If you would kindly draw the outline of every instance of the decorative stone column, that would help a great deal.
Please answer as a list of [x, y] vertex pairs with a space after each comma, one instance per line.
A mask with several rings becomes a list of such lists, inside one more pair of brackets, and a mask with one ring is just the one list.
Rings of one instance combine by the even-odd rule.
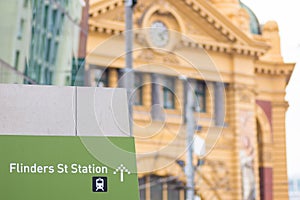
[[231, 84], [229, 87], [229, 91], [227, 95], [229, 95], [230, 107], [228, 110], [229, 114], [228, 114], [230, 126], [232, 128], [235, 140], [234, 145], [234, 149], [232, 157], [232, 163], [236, 163], [234, 165], [229, 167], [232, 171], [231, 187], [232, 191], [234, 191], [232, 199], [240, 199], [244, 200], [249, 199], [259, 199], [259, 178], [258, 161], [257, 138], [256, 128], [255, 111], [255, 96], [254, 89], [250, 86], [239, 83], [237, 84]]
[[117, 88], [118, 82], [118, 73], [117, 69], [113, 68], [111, 68], [109, 72], [110, 73], [109, 76], [109, 87], [115, 88], [116, 86]]
[[160, 76], [156, 74], [153, 74], [151, 75], [152, 79], [152, 108], [151, 112], [152, 120], [155, 120], [160, 121], [164, 120], [163, 105], [163, 96], [162, 92], [161, 78]]
[[147, 73], [146, 73], [142, 76], [144, 77], [143, 86], [143, 103], [144, 105], [147, 109], [151, 107], [152, 103], [152, 98], [151, 94], [152, 88], [152, 84], [151, 75]]
[[273, 135], [273, 189], [273, 195], [275, 200], [283, 200], [288, 199], [288, 180], [287, 176], [286, 155], [286, 146], [285, 115], [288, 105], [285, 101], [280, 102], [272, 102], [272, 113]]
[[224, 125], [225, 115], [225, 103], [224, 105], [225, 98], [224, 83], [219, 82], [215, 82], [214, 85], [214, 93], [215, 99], [214, 97], [214, 102], [215, 110], [214, 108], [215, 114], [215, 125], [218, 126], [222, 126]]

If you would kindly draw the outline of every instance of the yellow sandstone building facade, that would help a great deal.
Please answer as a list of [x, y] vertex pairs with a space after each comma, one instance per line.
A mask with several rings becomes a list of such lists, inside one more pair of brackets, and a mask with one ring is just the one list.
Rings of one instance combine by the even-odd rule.
[[[185, 198], [186, 180], [184, 172], [186, 148], [186, 127], [184, 118], [187, 86], [183, 78], [188, 78], [195, 92], [195, 116], [196, 122], [195, 135], [199, 141], [205, 141], [205, 154], [194, 154], [195, 173], [195, 198], [206, 199], [250, 200], [254, 199], [271, 200], [288, 200], [288, 188], [286, 158], [285, 125], [285, 113], [288, 105], [285, 99], [285, 89], [295, 64], [284, 63], [281, 53], [279, 31], [277, 23], [273, 21], [260, 25], [254, 13], [245, 5], [237, 0], [139, 0], [134, 9], [134, 49], [133, 53], [135, 77], [135, 93], [133, 121], [133, 131], [136, 141], [141, 199], [150, 200], [181, 200]], [[126, 74], [125, 70], [124, 43], [124, 0], [90, 0], [89, 31], [86, 64], [88, 85], [114, 87], [119, 85]], [[196, 142], [195, 152], [201, 144]]]

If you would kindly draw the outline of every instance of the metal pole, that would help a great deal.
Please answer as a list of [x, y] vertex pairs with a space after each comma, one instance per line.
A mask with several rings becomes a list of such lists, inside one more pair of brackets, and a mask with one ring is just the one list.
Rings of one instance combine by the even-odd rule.
[[215, 107], [215, 125], [220, 127], [224, 126], [225, 111], [224, 104], [225, 99], [224, 98], [224, 84], [220, 82], [215, 82], [214, 85], [214, 89], [215, 99], [214, 103]]
[[186, 167], [187, 187], [187, 193], [186, 200], [194, 200], [194, 176], [193, 155], [193, 150], [194, 152], [193, 146], [193, 142], [195, 126], [194, 111], [194, 97], [192, 85], [187, 80], [186, 85], [187, 94], [186, 111], [186, 118], [187, 138], [187, 150]]
[[132, 48], [133, 50], [133, 29], [132, 31], [133, 25], [133, 9], [132, 0], [126, 0], [125, 7], [125, 21], [126, 25], [125, 34], [125, 44], [126, 56], [125, 58], [126, 62], [125, 71], [124, 69], [125, 75], [125, 87], [127, 90], [128, 105], [129, 117], [129, 124], [130, 136], [132, 136], [133, 114], [133, 108], [132, 110], [133, 104], [133, 99], [132, 95], [134, 79], [134, 73], [132, 69], [133, 67]]

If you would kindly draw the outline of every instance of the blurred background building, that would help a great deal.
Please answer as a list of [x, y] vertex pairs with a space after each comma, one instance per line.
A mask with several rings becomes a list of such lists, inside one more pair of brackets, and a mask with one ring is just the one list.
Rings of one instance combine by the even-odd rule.
[[289, 199], [292, 200], [296, 200], [300, 199], [300, 178], [298, 176], [294, 176], [294, 177], [289, 179]]
[[[133, 25], [136, 30], [134, 34], [134, 66], [135, 75], [134, 122], [133, 131], [136, 141], [141, 200], [185, 200], [186, 182], [184, 170], [186, 163], [186, 127], [184, 118], [186, 99], [186, 86], [182, 76], [188, 77], [195, 92], [195, 116], [197, 120], [195, 136], [205, 140], [205, 150], [199, 149], [210, 153], [204, 159], [199, 153], [194, 155], [195, 175], [195, 199], [266, 200], [276, 199], [288, 199], [288, 184], [286, 163], [285, 130], [285, 112], [288, 106], [285, 100], [285, 88], [294, 67], [294, 63], [284, 63], [281, 54], [279, 30], [277, 23], [273, 21], [261, 25], [252, 10], [239, 0], [140, 0], [134, 8]], [[19, 83], [116, 87], [121, 84], [124, 73], [124, 36], [125, 24], [123, 0], [92, 0], [88, 1], [70, 0], [0, 1], [1, 48], [0, 53], [0, 83]]]
[[[82, 8], [84, 5], [84, 1], [56, 0], [13, 0], [8, 2], [4, 1], [0, 1], [1, 9], [1, 36], [0, 43], [2, 47], [0, 56], [1, 62], [1, 69], [0, 81], [6, 83], [33, 83], [51, 85], [49, 84], [62, 85], [70, 85], [71, 83], [73, 65], [77, 63], [80, 35], [81, 30], [80, 25], [82, 14]], [[24, 82], [24, 76], [29, 77]]]

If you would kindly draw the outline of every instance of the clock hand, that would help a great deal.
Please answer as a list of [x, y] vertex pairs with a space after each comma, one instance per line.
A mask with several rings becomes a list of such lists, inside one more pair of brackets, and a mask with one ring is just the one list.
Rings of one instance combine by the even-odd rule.
[[159, 33], [160, 39], [163, 40], [164, 40], [164, 35], [161, 33]]

